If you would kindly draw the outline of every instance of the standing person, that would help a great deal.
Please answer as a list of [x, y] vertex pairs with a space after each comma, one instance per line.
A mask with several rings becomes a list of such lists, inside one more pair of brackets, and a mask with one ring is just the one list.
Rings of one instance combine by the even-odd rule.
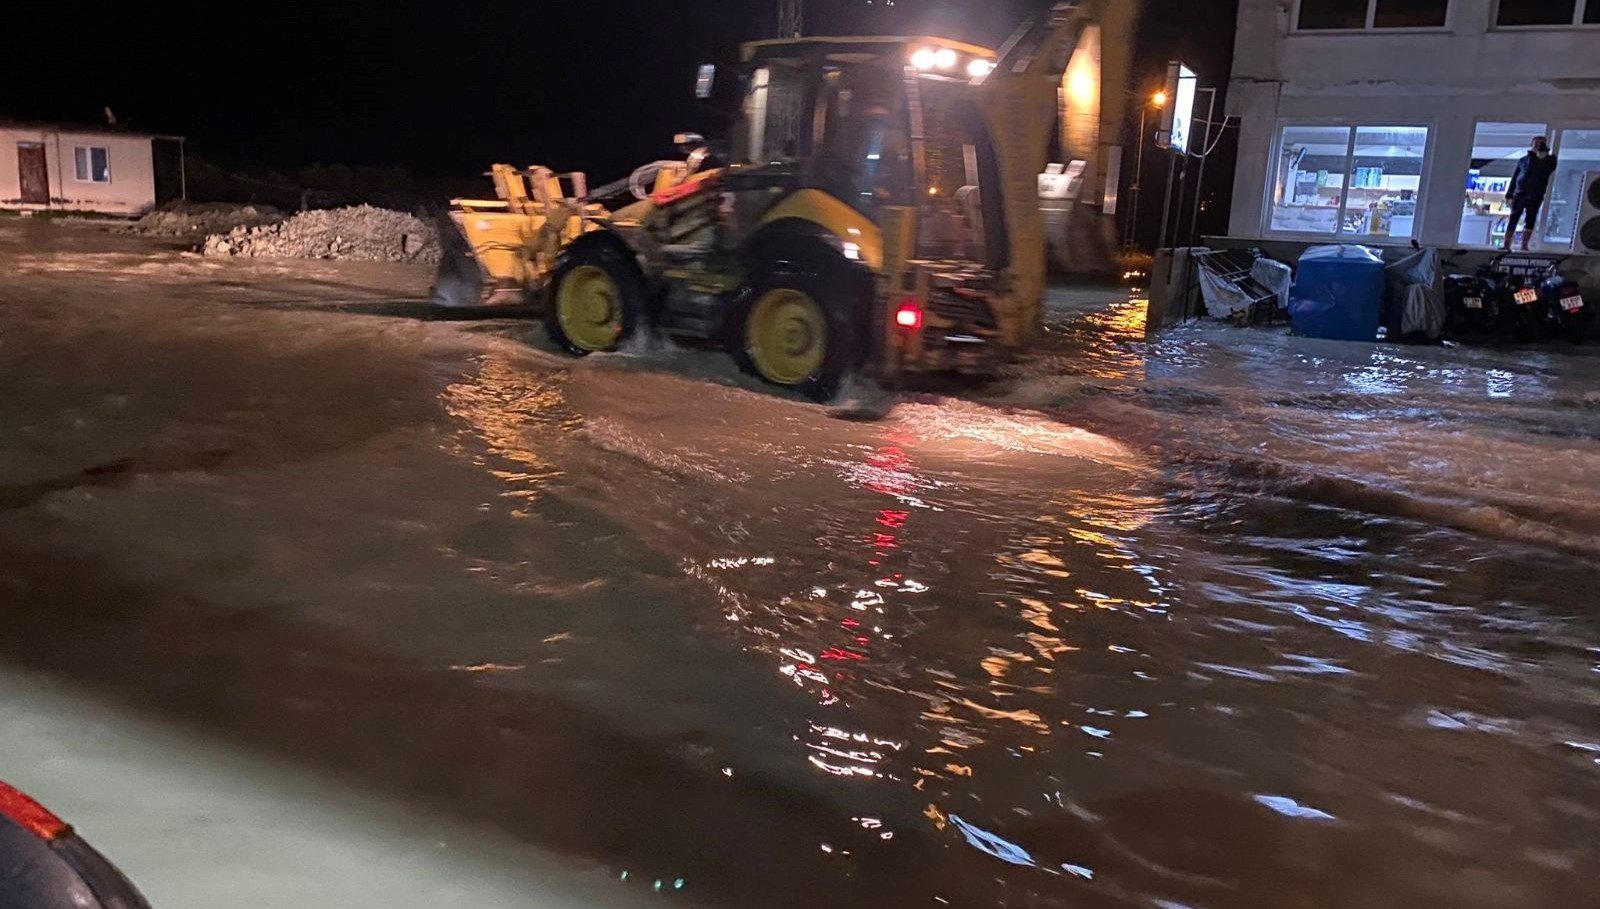
[[1511, 211], [1503, 246], [1508, 252], [1512, 247], [1512, 239], [1525, 212], [1525, 226], [1520, 247], [1523, 252], [1528, 250], [1541, 206], [1548, 192], [1551, 177], [1557, 168], [1557, 157], [1551, 154], [1547, 140], [1543, 135], [1532, 138], [1529, 153], [1519, 161], [1508, 188], [1507, 198]]

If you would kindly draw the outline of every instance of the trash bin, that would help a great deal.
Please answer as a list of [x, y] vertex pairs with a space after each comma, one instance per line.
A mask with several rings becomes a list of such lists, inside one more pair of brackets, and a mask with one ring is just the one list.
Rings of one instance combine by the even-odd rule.
[[1371, 249], [1356, 244], [1310, 247], [1300, 258], [1295, 279], [1290, 292], [1289, 312], [1293, 329], [1308, 337], [1338, 340], [1373, 341], [1377, 339], [1385, 287], [1385, 266], [1381, 256]]

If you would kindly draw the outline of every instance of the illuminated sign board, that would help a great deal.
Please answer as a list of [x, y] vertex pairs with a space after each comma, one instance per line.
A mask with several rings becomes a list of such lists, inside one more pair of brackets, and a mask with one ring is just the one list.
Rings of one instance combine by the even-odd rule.
[[1189, 153], [1193, 123], [1193, 113], [1198, 84], [1197, 74], [1182, 63], [1176, 61], [1169, 64], [1167, 77], [1166, 92], [1169, 102], [1163, 111], [1160, 129], [1157, 134], [1157, 146], [1183, 153]]

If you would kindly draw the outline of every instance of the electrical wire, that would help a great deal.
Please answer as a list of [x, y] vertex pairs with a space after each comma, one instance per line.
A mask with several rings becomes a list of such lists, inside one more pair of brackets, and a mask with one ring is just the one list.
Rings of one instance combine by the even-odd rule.
[[1210, 147], [1197, 157], [1204, 159], [1210, 156], [1216, 149], [1230, 127], [1230, 122], [1235, 118], [1228, 116], [1224, 118], [1215, 138], [1212, 142]]

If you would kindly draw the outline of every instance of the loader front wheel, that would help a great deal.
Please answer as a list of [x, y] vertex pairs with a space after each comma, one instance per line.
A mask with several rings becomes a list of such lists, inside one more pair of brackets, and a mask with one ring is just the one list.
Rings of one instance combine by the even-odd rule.
[[644, 286], [635, 264], [612, 246], [600, 242], [575, 245], [567, 251], [552, 278], [545, 326], [552, 341], [571, 354], [579, 356], [616, 349], [635, 332], [643, 309]]

